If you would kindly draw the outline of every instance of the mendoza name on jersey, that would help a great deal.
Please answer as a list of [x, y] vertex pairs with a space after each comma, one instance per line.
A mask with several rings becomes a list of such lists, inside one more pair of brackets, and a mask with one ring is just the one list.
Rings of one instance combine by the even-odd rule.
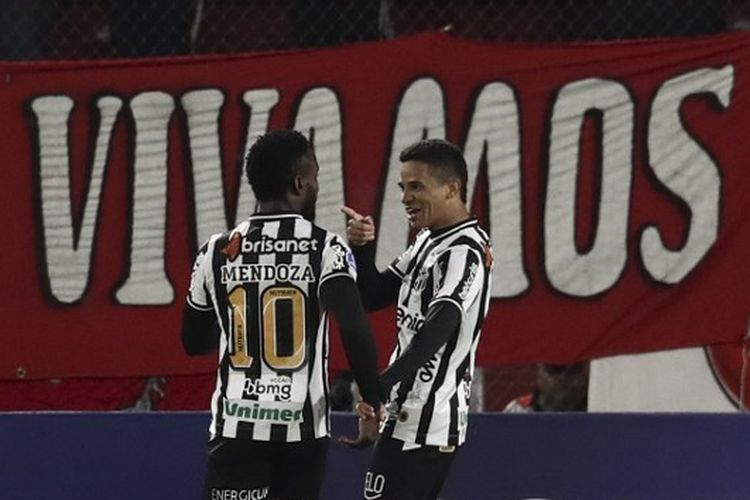
[[226, 264], [221, 266], [221, 282], [225, 284], [231, 282], [281, 281], [282, 282], [292, 281], [303, 282], [315, 282], [315, 277], [313, 269], [311, 265], [276, 263], [278, 264], [244, 264], [232, 265]]

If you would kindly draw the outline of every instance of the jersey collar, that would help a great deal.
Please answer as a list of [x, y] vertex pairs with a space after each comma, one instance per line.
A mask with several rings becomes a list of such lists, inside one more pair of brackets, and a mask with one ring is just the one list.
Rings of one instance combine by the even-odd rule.
[[459, 231], [465, 228], [476, 225], [478, 223], [476, 217], [471, 217], [462, 221], [435, 231], [430, 231], [430, 238], [435, 239], [440, 239]]
[[285, 219], [301, 219], [303, 218], [301, 214], [293, 212], [270, 212], [266, 213], [256, 213], [252, 215], [248, 218], [252, 220]]

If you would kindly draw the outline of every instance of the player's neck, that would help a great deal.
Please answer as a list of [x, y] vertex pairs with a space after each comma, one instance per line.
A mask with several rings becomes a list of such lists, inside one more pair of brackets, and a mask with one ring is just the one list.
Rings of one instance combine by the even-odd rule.
[[471, 216], [465, 208], [462, 206], [454, 210], [449, 213], [443, 218], [432, 225], [429, 228], [432, 233], [439, 232], [457, 225], [471, 218]]

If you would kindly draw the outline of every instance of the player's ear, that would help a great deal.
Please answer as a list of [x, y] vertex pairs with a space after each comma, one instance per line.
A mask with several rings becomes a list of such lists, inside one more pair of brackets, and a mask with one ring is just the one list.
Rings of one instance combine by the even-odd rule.
[[302, 177], [298, 175], [293, 176], [292, 185], [293, 194], [297, 195], [301, 194], [303, 190], [304, 184]]
[[454, 177], [450, 177], [447, 181], [446, 184], [448, 188], [447, 198], [460, 197], [461, 193], [461, 184], [460, 180]]

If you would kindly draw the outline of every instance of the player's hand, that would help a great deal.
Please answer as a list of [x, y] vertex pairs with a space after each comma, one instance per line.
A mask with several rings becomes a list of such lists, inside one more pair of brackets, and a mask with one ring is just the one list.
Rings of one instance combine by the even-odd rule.
[[375, 418], [363, 419], [365, 418], [358, 418], [358, 435], [356, 439], [345, 436], [339, 437], [339, 442], [351, 448], [362, 449], [371, 445], [378, 439], [379, 433], [379, 419]]
[[376, 412], [374, 408], [371, 405], [361, 400], [355, 405], [355, 411], [358, 417], [365, 420], [376, 419], [383, 422], [387, 419], [388, 413], [387, 409], [384, 405], [380, 405], [379, 410]]
[[347, 216], [347, 239], [350, 245], [355, 246], [362, 246], [375, 239], [375, 227], [374, 222], [371, 216], [364, 216], [347, 206], [343, 206], [340, 211]]
[[366, 420], [375, 419], [377, 415], [376, 414], [375, 410], [372, 406], [367, 403], [363, 401], [359, 401], [355, 406], [355, 411], [358, 417], [358, 418]]

